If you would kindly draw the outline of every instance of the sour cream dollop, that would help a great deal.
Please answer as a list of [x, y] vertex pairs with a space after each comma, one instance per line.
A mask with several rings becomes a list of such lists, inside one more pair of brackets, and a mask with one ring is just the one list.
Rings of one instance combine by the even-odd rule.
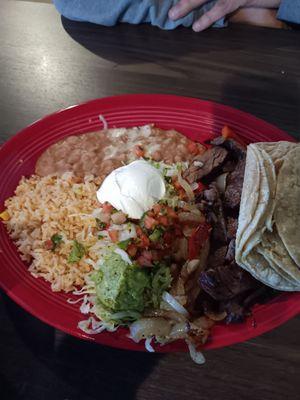
[[137, 160], [127, 165], [119, 168], [111, 172], [105, 179], [97, 192], [97, 197], [100, 203], [108, 202], [118, 210], [122, 211], [131, 218], [136, 219], [140, 219], [144, 213], [152, 208], [154, 204], [160, 200], [165, 196], [166, 190], [164, 179], [160, 171], [144, 160]]

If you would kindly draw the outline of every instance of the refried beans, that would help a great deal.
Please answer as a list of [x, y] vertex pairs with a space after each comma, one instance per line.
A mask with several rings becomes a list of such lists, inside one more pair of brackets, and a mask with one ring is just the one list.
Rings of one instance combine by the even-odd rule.
[[92, 174], [103, 178], [115, 169], [125, 164], [141, 157], [149, 158], [155, 161], [163, 161], [167, 164], [185, 161], [191, 161], [195, 156], [204, 152], [206, 148], [198, 143], [193, 142], [181, 134], [174, 130], [163, 130], [152, 125], [130, 128], [117, 128], [70, 136], [50, 146], [40, 157], [37, 162], [35, 173], [41, 176], [46, 176], [50, 174], [62, 175], [64, 173], [69, 171], [73, 172], [76, 176], [81, 177]]

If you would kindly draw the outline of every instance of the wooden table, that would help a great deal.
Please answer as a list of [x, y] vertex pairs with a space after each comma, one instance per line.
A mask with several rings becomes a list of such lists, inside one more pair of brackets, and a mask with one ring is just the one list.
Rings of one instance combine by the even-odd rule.
[[[218, 101], [252, 113], [273, 123], [300, 139], [300, 37], [298, 31], [278, 31], [236, 26], [226, 30], [211, 30], [198, 35], [185, 28], [169, 32], [146, 26], [121, 26], [110, 28], [72, 22], [60, 18], [52, 5], [47, 4], [1, 0], [0, 13], [0, 141], [5, 141], [23, 127], [46, 114], [88, 99], [123, 93], [170, 93]], [[116, 350], [80, 341], [53, 329], [26, 313], [2, 293], [0, 307], [0, 399], [52, 400], [103, 399], [228, 399], [295, 400], [299, 394], [300, 320], [296, 318], [283, 326], [254, 340], [228, 348], [207, 352], [207, 364], [200, 367], [192, 363], [187, 354], [154, 355]]]

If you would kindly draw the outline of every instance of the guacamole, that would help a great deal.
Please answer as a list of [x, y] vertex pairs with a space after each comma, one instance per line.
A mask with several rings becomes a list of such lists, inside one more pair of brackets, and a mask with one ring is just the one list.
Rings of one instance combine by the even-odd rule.
[[96, 306], [95, 311], [97, 316], [104, 321], [111, 322], [118, 324], [123, 324], [138, 319], [146, 307], [153, 308], [158, 308], [160, 304], [162, 293], [170, 287], [172, 278], [168, 267], [164, 265], [156, 265], [152, 268], [144, 269], [137, 265], [127, 263], [118, 253], [112, 252], [105, 257], [104, 262], [99, 270], [93, 274], [92, 280], [94, 281], [96, 293]]
[[146, 299], [146, 289], [150, 289], [150, 276], [147, 271], [140, 268], [133, 264], [126, 263], [121, 257], [121, 256], [113, 252], [105, 258], [104, 262], [99, 271], [95, 275], [95, 280], [97, 300], [106, 308], [114, 312], [133, 310], [132, 311], [142, 312], [144, 308]]

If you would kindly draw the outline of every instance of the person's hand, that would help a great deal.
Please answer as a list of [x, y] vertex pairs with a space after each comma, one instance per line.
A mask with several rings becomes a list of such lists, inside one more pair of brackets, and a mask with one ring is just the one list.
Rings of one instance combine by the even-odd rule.
[[[277, 8], [280, 4], [280, 0], [218, 0], [212, 9], [208, 11], [193, 24], [193, 30], [197, 32], [204, 30], [221, 18], [226, 16], [239, 9], [243, 7], [254, 7], [273, 8]], [[169, 10], [169, 18], [175, 20], [180, 18], [186, 15], [194, 9], [208, 2], [208, 0], [181, 0]]]

